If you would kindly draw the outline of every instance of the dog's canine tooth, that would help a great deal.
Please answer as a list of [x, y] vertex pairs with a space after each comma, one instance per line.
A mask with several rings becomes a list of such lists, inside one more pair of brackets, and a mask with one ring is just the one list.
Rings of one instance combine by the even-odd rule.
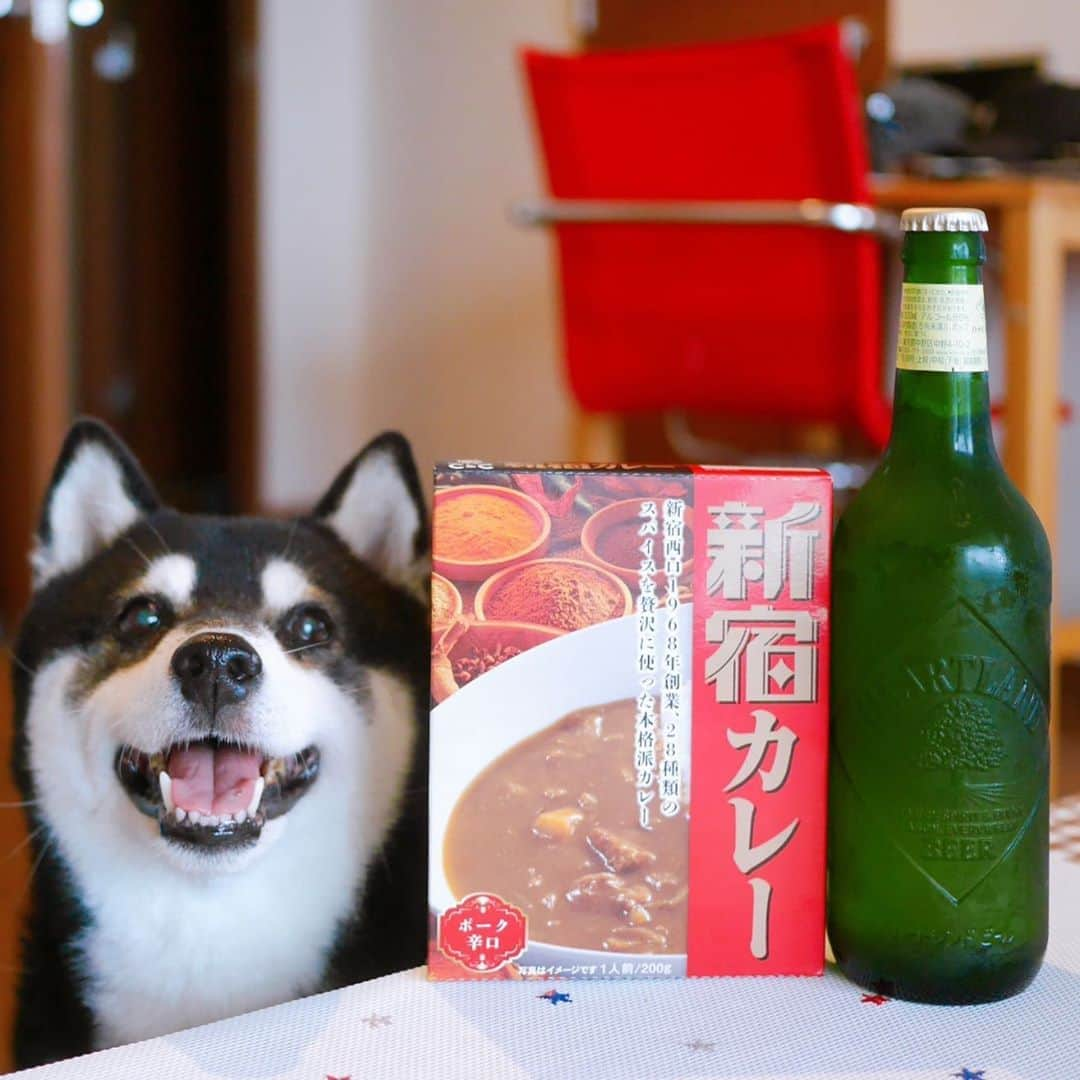
[[182, 822], [186, 819], [187, 813], [183, 807], [177, 807], [174, 812], [177, 821]]
[[265, 780], [261, 775], [256, 779], [252, 797], [246, 809], [246, 813], [249, 817], [254, 815], [259, 806], [265, 785]]
[[272, 758], [265, 761], [260, 775], [268, 782], [274, 782], [282, 778], [285, 773], [285, 764], [283, 758]]
[[170, 813], [176, 808], [172, 798], [172, 780], [169, 774], [165, 771], [161, 771], [158, 775], [160, 790], [165, 809], [166, 814]]
[[247, 819], [247, 810], [240, 810], [233, 816], [237, 824], [243, 824]]

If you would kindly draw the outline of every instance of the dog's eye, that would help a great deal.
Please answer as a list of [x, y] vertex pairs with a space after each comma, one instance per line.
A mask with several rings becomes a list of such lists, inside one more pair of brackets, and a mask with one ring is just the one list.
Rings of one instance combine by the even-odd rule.
[[123, 640], [134, 641], [157, 632], [164, 626], [168, 612], [164, 603], [152, 597], [136, 597], [127, 603], [122, 610], [116, 622], [116, 634]]
[[280, 635], [287, 649], [294, 651], [323, 644], [329, 641], [333, 634], [333, 625], [329, 615], [318, 607], [307, 605], [296, 609], [287, 615], [282, 625]]

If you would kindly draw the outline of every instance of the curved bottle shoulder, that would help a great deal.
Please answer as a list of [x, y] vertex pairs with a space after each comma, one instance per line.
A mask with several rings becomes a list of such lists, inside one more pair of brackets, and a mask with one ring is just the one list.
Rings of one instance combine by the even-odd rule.
[[849, 554], [900, 547], [929, 556], [983, 549], [1027, 563], [1044, 566], [1049, 574], [1051, 553], [1047, 535], [1036, 513], [997, 463], [979, 463], [976, 467], [904, 468], [886, 457], [840, 516], [834, 542], [834, 564]]

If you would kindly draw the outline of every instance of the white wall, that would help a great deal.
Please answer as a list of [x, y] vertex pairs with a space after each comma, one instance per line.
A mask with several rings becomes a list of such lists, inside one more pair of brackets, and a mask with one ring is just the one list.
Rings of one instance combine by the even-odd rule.
[[316, 4], [263, 0], [260, 16], [262, 325], [262, 497], [270, 505], [296, 507], [314, 498], [317, 486], [378, 430], [397, 426], [412, 438], [423, 473], [436, 458], [463, 455], [537, 460], [565, 456], [567, 412], [560, 381], [552, 273], [546, 240], [507, 225], [504, 211], [510, 200], [540, 190], [524, 97], [513, 50], [520, 42], [567, 47], [570, 30], [565, 0], [321, 0]]
[[894, 59], [901, 63], [918, 63], [946, 59], [1037, 54], [1045, 57], [1048, 71], [1057, 78], [1080, 81], [1080, 4], [1073, 0], [938, 0], [894, 0], [889, 6], [891, 49]]

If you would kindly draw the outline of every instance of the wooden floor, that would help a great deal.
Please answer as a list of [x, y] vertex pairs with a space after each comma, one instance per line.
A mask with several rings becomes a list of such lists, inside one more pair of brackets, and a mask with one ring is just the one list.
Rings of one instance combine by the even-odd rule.
[[[13, 1007], [14, 975], [17, 968], [18, 927], [30, 866], [21, 809], [12, 806], [19, 798], [11, 782], [9, 765], [11, 700], [8, 657], [0, 657], [0, 1037], [0, 1073], [11, 1069], [9, 1037]], [[1064, 715], [1061, 755], [1062, 792], [1080, 792], [1080, 667], [1067, 669], [1063, 683]]]

